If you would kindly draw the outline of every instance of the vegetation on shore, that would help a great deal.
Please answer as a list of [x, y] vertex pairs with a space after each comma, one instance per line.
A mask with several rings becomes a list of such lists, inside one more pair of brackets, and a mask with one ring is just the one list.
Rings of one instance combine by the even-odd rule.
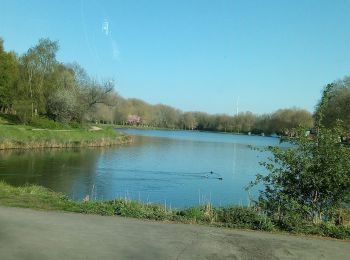
[[249, 112], [241, 113], [234, 116], [222, 115], [211, 115], [200, 112], [184, 112], [162, 104], [152, 105], [137, 99], [124, 99], [115, 92], [113, 80], [99, 81], [93, 79], [77, 64], [62, 64], [57, 61], [58, 42], [54, 42], [48, 39], [40, 39], [38, 43], [22, 55], [5, 51], [0, 38], [0, 149], [31, 148], [58, 148], [92, 146], [106, 146], [130, 141], [129, 137], [119, 135], [111, 128], [91, 129], [88, 124], [96, 122], [157, 128], [201, 130], [260, 134], [278, 133], [292, 138], [286, 140], [296, 145], [287, 149], [272, 147], [266, 148], [273, 155], [268, 162], [262, 162], [270, 174], [258, 175], [255, 184], [262, 183], [265, 187], [252, 207], [235, 207], [217, 208], [207, 205], [180, 210], [170, 210], [161, 206], [120, 199], [105, 202], [99, 201], [75, 202], [62, 195], [37, 186], [30, 186], [15, 188], [4, 183], [0, 183], [0, 203], [4, 205], [59, 210], [106, 215], [117, 215], [158, 220], [164, 220], [263, 230], [277, 230], [342, 238], [350, 238], [349, 216], [350, 188], [350, 148], [344, 143], [349, 143], [350, 121], [349, 117], [350, 81], [348, 77], [327, 86], [313, 116], [309, 112], [299, 109], [282, 109], [267, 115], [255, 115]]
[[159, 128], [225, 132], [246, 133], [251, 132], [256, 134], [267, 133], [289, 134], [285, 130], [301, 125], [307, 127], [311, 127], [313, 121], [311, 113], [305, 110], [294, 108], [278, 110], [270, 114], [259, 115], [248, 112], [237, 113], [236, 115], [218, 114], [212, 115], [201, 112], [184, 112], [172, 107], [162, 104], [152, 105], [138, 99], [125, 99], [116, 93], [113, 79], [97, 80], [89, 76], [84, 69], [77, 64], [63, 64], [56, 59], [56, 55], [59, 49], [59, 42], [48, 39], [39, 39], [38, 43], [20, 55], [16, 53], [5, 51], [1, 37], [0, 40], [0, 112], [10, 115], [16, 115], [19, 119], [21, 124], [27, 124], [39, 117], [49, 118], [55, 122], [66, 123], [97, 122], [124, 125], [142, 126], [153, 128]]
[[31, 125], [15, 125], [10, 123], [7, 118], [0, 114], [0, 150], [7, 149], [21, 149], [44, 148], [62, 148], [85, 147], [92, 147], [109, 146], [119, 144], [127, 143], [131, 141], [131, 137], [117, 133], [114, 129], [110, 127], [100, 128], [96, 131], [91, 129], [88, 125], [83, 126], [69, 125], [62, 125], [46, 119], [38, 120]]
[[309, 223], [320, 226], [330, 223], [339, 227], [344, 226], [344, 209], [350, 210], [350, 147], [342, 141], [348, 134], [347, 126], [342, 120], [337, 120], [335, 124], [330, 126], [324, 126], [326, 109], [332, 100], [333, 84], [329, 84], [324, 90], [322, 97], [318, 105], [315, 115], [314, 135], [305, 134], [305, 129], [301, 128], [293, 130], [295, 136], [288, 141], [294, 145], [287, 148], [271, 147], [266, 148], [272, 155], [268, 160], [260, 163], [267, 169], [268, 174], [258, 174], [255, 182], [251, 182], [252, 186], [262, 182], [264, 188], [260, 190], [260, 195], [255, 205], [262, 209], [269, 217], [277, 220], [280, 226], [287, 230], [292, 230]]
[[298, 234], [307, 234], [345, 239], [350, 239], [350, 211], [342, 210], [347, 224], [339, 225], [335, 225], [332, 223], [324, 223], [318, 224], [302, 222], [292, 230], [288, 229], [277, 221], [255, 207], [234, 206], [222, 207], [214, 207], [210, 204], [183, 209], [170, 209], [160, 205], [143, 203], [126, 199], [118, 199], [107, 201], [73, 201], [62, 194], [51, 191], [43, 187], [34, 185], [29, 185], [21, 187], [14, 187], [0, 181], [0, 205], [17, 207], [21, 207], [46, 210], [56, 210], [89, 214], [95, 214], [109, 216], [119, 216], [153, 220], [168, 221], [183, 223], [191, 223], [202, 224], [220, 227], [238, 228], [267, 231], [286, 231]]

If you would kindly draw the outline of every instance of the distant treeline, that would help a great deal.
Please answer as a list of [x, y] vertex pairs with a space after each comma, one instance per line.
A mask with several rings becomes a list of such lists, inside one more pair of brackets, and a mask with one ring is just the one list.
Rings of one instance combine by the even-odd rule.
[[[246, 112], [231, 116], [224, 114], [211, 115], [203, 112], [184, 112], [163, 104], [152, 105], [137, 99], [125, 99], [117, 94], [115, 90], [114, 81], [110, 79], [100, 81], [90, 77], [82, 67], [75, 63], [69, 64], [64, 64], [56, 60], [56, 54], [59, 48], [58, 42], [47, 39], [40, 39], [36, 45], [30, 48], [22, 56], [12, 52], [5, 52], [1, 38], [0, 40], [0, 112], [17, 115], [20, 121], [25, 124], [43, 117], [62, 123], [78, 122], [82, 123], [87, 121], [127, 125], [136, 125], [148, 127], [233, 132], [244, 133], [289, 134], [289, 130], [297, 126], [312, 127], [313, 123], [312, 114], [305, 110], [295, 108], [289, 109], [281, 109], [271, 114], [257, 115], [250, 112]], [[349, 79], [334, 83], [338, 86], [333, 99], [329, 104], [329, 111], [326, 124], [332, 124], [337, 117], [349, 121], [349, 108], [350, 92]]]
[[216, 131], [228, 132], [260, 134], [261, 133], [269, 134], [273, 133], [282, 134], [288, 134], [288, 129], [302, 125], [308, 127], [312, 127], [313, 123], [312, 115], [307, 111], [300, 109], [281, 109], [271, 114], [257, 115], [250, 112], [244, 112], [234, 116], [230, 116], [225, 114], [220, 114], [212, 115], [201, 112], [184, 112], [165, 105], [151, 105], [141, 100], [135, 99], [128, 99], [118, 98], [118, 102], [115, 110], [110, 112], [110, 114], [103, 112], [98, 117], [105, 121], [111, 121], [115, 120], [115, 123], [124, 125], [131, 124], [135, 124], [150, 127], [160, 127], [178, 129]]

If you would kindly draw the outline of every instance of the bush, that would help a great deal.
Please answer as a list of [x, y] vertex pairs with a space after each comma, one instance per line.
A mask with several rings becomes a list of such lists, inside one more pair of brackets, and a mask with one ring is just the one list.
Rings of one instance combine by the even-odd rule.
[[256, 230], [263, 230], [270, 231], [274, 229], [274, 225], [268, 217], [260, 214], [252, 208], [244, 207], [230, 207], [226, 208], [221, 208], [218, 212], [218, 221], [225, 223], [228, 227], [248, 228]]
[[202, 222], [211, 223], [217, 220], [217, 216], [215, 208], [213, 208], [211, 204], [207, 204], [207, 205], [197, 207], [193, 207], [179, 211], [176, 214], [184, 219], [195, 222], [204, 223]]
[[82, 128], [82, 124], [78, 122], [74, 121], [73, 121], [69, 123], [69, 126], [74, 129], [78, 129]]
[[111, 203], [114, 207], [114, 211], [116, 216], [117, 215], [128, 217], [140, 218], [156, 220], [161, 220], [170, 219], [171, 217], [162, 206], [153, 204], [142, 204], [136, 201], [132, 201], [120, 199], [112, 201], [108, 202]]
[[59, 123], [49, 119], [42, 117], [33, 117], [29, 122], [30, 125], [37, 128], [52, 129], [58, 129], [65, 128], [65, 126]]
[[322, 97], [315, 114], [315, 121], [314, 134], [309, 136], [308, 129], [302, 128], [295, 129], [290, 132], [295, 137], [285, 140], [290, 142], [288, 147], [269, 147], [265, 150], [273, 155], [266, 160], [260, 163], [268, 170], [268, 174], [258, 174], [255, 182], [252, 182], [252, 186], [256, 185], [260, 183], [264, 185], [264, 189], [260, 191], [259, 202], [264, 206], [263, 208], [273, 219], [277, 214], [279, 221], [283, 216], [282, 221], [288, 225], [282, 228], [292, 229], [296, 229], [300, 218], [317, 224], [323, 221], [328, 221], [334, 214], [334, 210], [340, 207], [346, 202], [350, 192], [350, 151], [349, 146], [341, 142], [341, 137], [345, 137], [349, 134], [344, 130], [344, 124], [340, 121], [328, 128], [323, 125], [324, 113], [328, 103], [332, 98], [333, 84], [329, 84], [325, 89]]
[[76, 110], [77, 111], [76, 105], [77, 103], [75, 91], [63, 89], [60, 89], [51, 95], [47, 102], [47, 111], [49, 116], [54, 119], [61, 122], [66, 123], [70, 121], [75, 115]]
[[18, 115], [8, 114], [0, 113], [0, 124], [20, 124], [21, 122], [20, 117], [19, 119]]
[[350, 238], [350, 226], [338, 225], [336, 225], [328, 223], [322, 223], [319, 227], [322, 232], [321, 235], [341, 239]]

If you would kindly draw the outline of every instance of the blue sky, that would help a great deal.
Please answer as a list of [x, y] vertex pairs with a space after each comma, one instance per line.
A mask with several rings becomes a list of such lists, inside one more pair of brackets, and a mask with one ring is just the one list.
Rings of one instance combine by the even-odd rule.
[[[254, 1], [188, 0], [154, 0], [94, 1], [52, 0], [48, 1], [12, 0], [0, 0], [0, 35], [5, 41], [5, 49], [22, 53], [35, 44], [39, 38], [46, 37], [60, 42], [59, 60], [63, 62], [79, 62], [92, 76], [102, 79], [115, 78], [117, 90], [123, 97], [136, 97], [151, 103], [164, 103], [186, 111], [203, 111], [211, 113], [234, 113], [236, 100], [239, 96], [239, 110], [260, 113], [271, 112], [279, 108], [298, 107], [313, 111], [323, 86], [328, 83], [350, 74], [350, 0], [302, 0], [298, 1], [282, 0], [277, 1], [261, 0]], [[102, 30], [104, 21], [108, 21], [108, 32]]]

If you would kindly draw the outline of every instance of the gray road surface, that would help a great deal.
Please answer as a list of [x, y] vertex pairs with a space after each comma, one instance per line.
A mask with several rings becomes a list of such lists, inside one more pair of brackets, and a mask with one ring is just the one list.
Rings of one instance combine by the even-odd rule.
[[46, 259], [173, 259], [333, 259], [350, 259], [350, 242], [275, 234], [260, 232], [232, 230], [220, 228], [214, 228], [195, 225], [174, 224], [146, 221], [117, 217], [108, 217], [57, 212], [38, 211], [27, 209], [0, 207], [0, 259], [31, 259], [35, 260]]

